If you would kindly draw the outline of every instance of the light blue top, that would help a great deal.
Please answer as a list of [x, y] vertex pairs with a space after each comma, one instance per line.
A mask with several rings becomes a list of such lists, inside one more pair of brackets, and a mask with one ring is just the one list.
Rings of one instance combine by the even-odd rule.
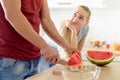
[[87, 35], [89, 30], [89, 26], [84, 26], [86, 27], [82, 27], [79, 34], [78, 35], [78, 39], [77, 37], [78, 41], [79, 42], [82, 38], [82, 37]]

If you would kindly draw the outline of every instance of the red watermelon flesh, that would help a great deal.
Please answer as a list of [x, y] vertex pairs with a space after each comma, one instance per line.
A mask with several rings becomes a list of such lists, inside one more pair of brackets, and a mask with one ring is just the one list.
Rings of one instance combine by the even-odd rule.
[[81, 56], [78, 54], [80, 53], [74, 52], [68, 61], [67, 64], [69, 66], [80, 64], [82, 60]]
[[88, 56], [93, 59], [100, 60], [104, 60], [108, 59], [113, 56], [113, 53], [108, 51], [88, 51]]

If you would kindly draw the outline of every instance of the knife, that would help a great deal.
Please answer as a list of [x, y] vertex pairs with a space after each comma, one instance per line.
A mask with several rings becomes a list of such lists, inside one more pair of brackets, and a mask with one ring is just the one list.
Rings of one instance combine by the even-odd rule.
[[59, 64], [66, 65], [67, 61], [66, 61], [62, 59], [59, 63]]

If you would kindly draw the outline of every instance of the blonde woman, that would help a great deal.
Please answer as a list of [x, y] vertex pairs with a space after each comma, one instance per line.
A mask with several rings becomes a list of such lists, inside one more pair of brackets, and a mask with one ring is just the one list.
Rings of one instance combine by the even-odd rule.
[[[80, 52], [81, 50], [82, 49], [87, 35], [89, 30], [89, 28], [88, 24], [90, 19], [91, 13], [90, 9], [86, 6], [80, 5], [82, 6], [79, 6], [75, 9], [73, 14], [70, 19], [67, 19], [62, 22], [60, 28], [60, 33], [61, 35], [67, 43], [69, 43], [71, 46], [77, 48]], [[60, 54], [64, 53], [63, 54], [65, 53], [63, 49], [61, 48], [59, 48], [59, 52]], [[61, 55], [62, 57], [64, 56], [62, 55]], [[66, 57], [65, 55], [64, 57]]]

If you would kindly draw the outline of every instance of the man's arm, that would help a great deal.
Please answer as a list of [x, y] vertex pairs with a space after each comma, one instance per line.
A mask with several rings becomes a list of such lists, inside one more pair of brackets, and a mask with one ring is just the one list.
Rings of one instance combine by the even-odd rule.
[[[69, 45], [68, 45], [60, 35], [57, 30], [52, 20], [51, 19], [49, 10], [47, 2], [47, 0], [43, 0], [43, 4], [42, 11], [40, 14], [41, 19], [43, 28], [48, 35], [56, 42], [61, 46], [67, 51], [69, 52], [67, 53], [72, 53], [73, 51]], [[70, 49], [68, 50], [66, 49]], [[71, 52], [70, 50], [71, 49]]]
[[[47, 44], [43, 39], [32, 27], [32, 26], [26, 18], [22, 13], [21, 10], [21, 0], [0, 0], [1, 3], [5, 13], [5, 16], [8, 21], [19, 34], [24, 38], [29, 41], [33, 44], [41, 49], [41, 51], [43, 51], [45, 53], [46, 57], [47, 60], [51, 62], [57, 62], [55, 61], [57, 57], [58, 59], [58, 56], [54, 50], [49, 46]], [[47, 53], [48, 52], [48, 49], [50, 53], [51, 51], [51, 54]], [[47, 48], [47, 52], [46, 51]]]
[[[1, 0], [2, 6], [3, 6], [6, 18], [17, 32], [26, 39], [41, 49], [43, 48], [41, 47], [47, 47], [45, 42], [44, 41], [39, 35], [36, 31], [35, 33], [35, 31], [32, 27], [32, 26], [28, 21], [24, 15], [22, 13], [20, 9], [21, 9], [21, 0]], [[45, 45], [43, 46], [40, 45]]]

